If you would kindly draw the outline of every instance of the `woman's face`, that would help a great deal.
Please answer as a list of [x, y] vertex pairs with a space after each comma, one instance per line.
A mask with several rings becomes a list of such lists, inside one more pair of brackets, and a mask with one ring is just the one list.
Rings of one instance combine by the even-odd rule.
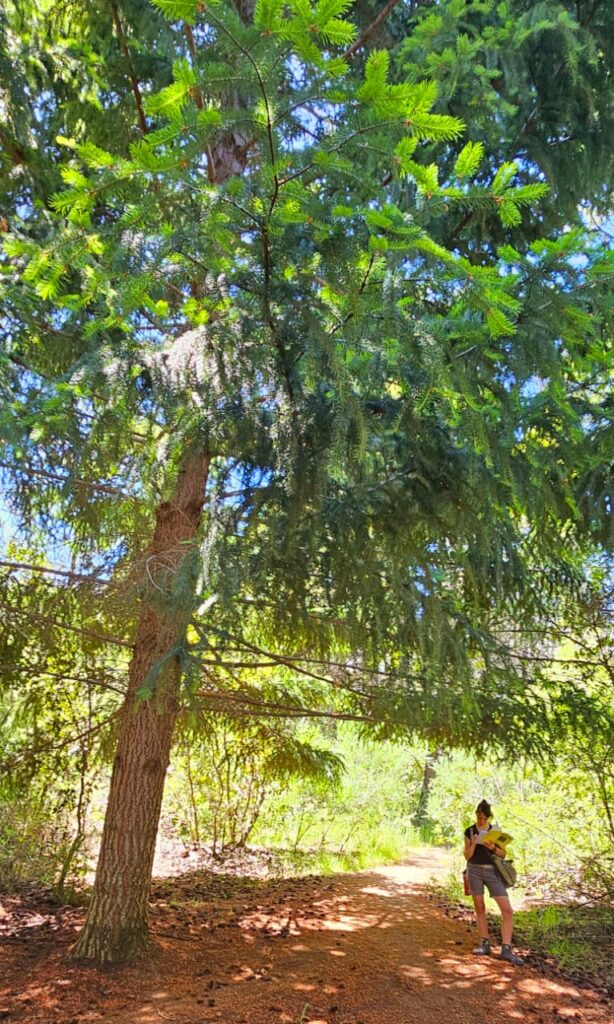
[[476, 811], [476, 824], [479, 829], [486, 829], [488, 826], [488, 818], [483, 811]]

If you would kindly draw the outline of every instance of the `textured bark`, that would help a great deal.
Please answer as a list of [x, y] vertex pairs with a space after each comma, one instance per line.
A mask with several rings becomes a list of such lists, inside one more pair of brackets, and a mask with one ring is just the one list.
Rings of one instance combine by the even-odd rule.
[[425, 826], [428, 823], [427, 808], [431, 785], [436, 774], [436, 766], [442, 755], [442, 748], [438, 748], [426, 754], [423, 777], [420, 793], [418, 798], [417, 807], [414, 817], [414, 822], [417, 827]]
[[[146, 946], [148, 936], [147, 917], [152, 865], [165, 779], [178, 709], [181, 669], [178, 657], [168, 654], [184, 634], [190, 609], [173, 598], [173, 582], [193, 550], [202, 514], [210, 458], [204, 453], [187, 453], [171, 498], [157, 508], [154, 536], [145, 557], [145, 596], [129, 672], [129, 690], [120, 716], [119, 734], [94, 890], [87, 921], [75, 947], [75, 955], [101, 962], [128, 960]], [[151, 698], [144, 700], [137, 697], [152, 669], [162, 663]]]
[[[191, 608], [191, 594], [184, 608], [180, 601], [165, 600], [165, 594], [189, 552], [189, 542], [196, 542], [203, 508], [210, 456], [186, 451], [172, 498], [157, 509], [154, 535], [146, 556], [146, 597], [137, 632], [129, 676], [129, 688], [122, 715], [93, 897], [85, 927], [76, 944], [75, 955], [100, 962], [128, 960], [145, 947], [148, 939], [147, 915], [152, 866], [164, 785], [178, 709], [181, 670], [178, 658], [166, 658], [152, 698], [142, 702], [136, 698], [151, 670], [183, 637]], [[209, 352], [205, 329], [199, 328], [176, 338], [167, 350], [158, 353], [146, 363], [154, 386], [183, 396], [186, 403], [197, 406], [201, 403], [200, 386], [206, 381], [209, 389], [220, 385], [215, 357]], [[230, 132], [209, 151], [209, 176], [218, 184], [245, 169], [250, 141], [238, 133]], [[237, 11], [246, 23], [253, 21], [253, 0], [240, 0]], [[192, 58], [198, 59], [192, 37]]]

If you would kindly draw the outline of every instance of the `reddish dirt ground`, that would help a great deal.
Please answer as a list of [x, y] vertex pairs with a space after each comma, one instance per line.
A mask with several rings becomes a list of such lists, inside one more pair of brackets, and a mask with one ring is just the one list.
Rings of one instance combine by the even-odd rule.
[[110, 1024], [203, 1024], [214, 1020], [226, 1024], [432, 1024], [552, 1024], [566, 1020], [595, 1024], [611, 1024], [613, 1004], [604, 995], [542, 974], [537, 963], [520, 968], [471, 955], [476, 935], [466, 920], [448, 917], [425, 885], [433, 871], [432, 853], [417, 853], [408, 864], [336, 877], [256, 882], [195, 874], [155, 885], [152, 902], [153, 950], [136, 965], [98, 969], [71, 962], [68, 952], [83, 919], [83, 910], [53, 907], [31, 899], [3, 898], [0, 922], [0, 1020], [24, 1024], [84, 1024], [101, 1021]]

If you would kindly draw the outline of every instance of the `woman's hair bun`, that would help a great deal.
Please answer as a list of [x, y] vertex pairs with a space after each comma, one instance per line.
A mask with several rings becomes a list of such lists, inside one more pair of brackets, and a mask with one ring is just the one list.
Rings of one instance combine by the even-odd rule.
[[483, 798], [477, 806], [476, 813], [482, 813], [488, 818], [492, 817], [492, 812], [491, 805]]

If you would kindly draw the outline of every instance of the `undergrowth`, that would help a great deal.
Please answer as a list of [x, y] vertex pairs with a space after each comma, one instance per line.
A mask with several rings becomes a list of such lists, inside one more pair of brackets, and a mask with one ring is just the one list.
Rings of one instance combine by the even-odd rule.
[[614, 907], [610, 905], [567, 902], [536, 907], [517, 912], [515, 916], [515, 933], [517, 941], [541, 953], [555, 958], [561, 970], [568, 976], [577, 980], [587, 979], [614, 994]]
[[301, 874], [307, 873], [325, 876], [339, 873], [356, 871], [380, 865], [398, 863], [406, 858], [410, 852], [407, 848], [377, 846], [372, 848], [349, 851], [338, 851], [325, 849], [290, 851], [281, 852], [279, 861], [281, 873], [285, 875], [297, 872]]

